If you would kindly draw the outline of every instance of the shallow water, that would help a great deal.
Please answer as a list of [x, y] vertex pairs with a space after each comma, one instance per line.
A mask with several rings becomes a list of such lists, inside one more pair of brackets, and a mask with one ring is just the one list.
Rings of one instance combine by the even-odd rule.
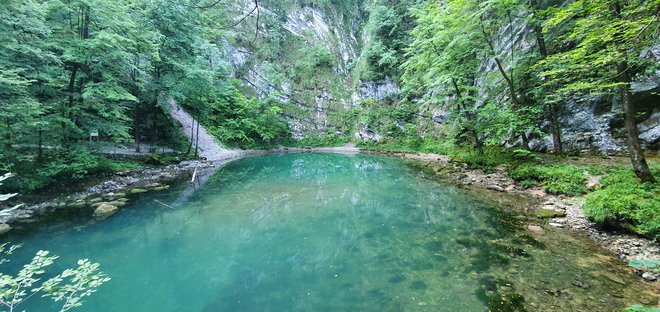
[[[653, 290], [607, 253], [573, 232], [548, 229], [540, 236], [526, 231], [527, 218], [516, 210], [483, 196], [438, 182], [434, 176], [402, 160], [370, 155], [312, 154], [290, 154], [249, 158], [228, 164], [192, 193], [187, 183], [182, 183], [165, 192], [143, 194], [110, 218], [101, 222], [90, 221], [89, 213], [71, 214], [33, 225], [39, 230], [16, 230], [3, 240], [25, 244], [0, 270], [13, 273], [39, 249], [46, 249], [59, 256], [54, 270], [72, 266], [78, 258], [91, 258], [113, 279], [86, 301], [80, 311], [529, 311], [616, 311], [635, 302], [657, 303]], [[33, 297], [25, 307], [30, 311], [56, 310], [50, 301]], [[170, 209], [156, 203], [156, 199], [174, 207]]]

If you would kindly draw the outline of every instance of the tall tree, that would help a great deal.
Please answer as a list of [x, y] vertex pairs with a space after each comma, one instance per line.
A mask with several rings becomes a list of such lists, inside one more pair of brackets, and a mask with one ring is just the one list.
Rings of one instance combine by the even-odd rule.
[[546, 31], [560, 26], [564, 34], [556, 40], [575, 43], [575, 48], [551, 55], [542, 63], [545, 68], [543, 76], [549, 83], [560, 85], [559, 93], [581, 95], [594, 92], [615, 94], [620, 98], [625, 116], [625, 125], [629, 154], [635, 174], [641, 181], [650, 182], [656, 181], [649, 168], [639, 142], [637, 125], [635, 120], [637, 112], [631, 96], [631, 83], [634, 76], [657, 64], [649, 63], [639, 56], [642, 50], [655, 44], [659, 34], [659, 20], [657, 16], [660, 6], [660, 1], [634, 0], [630, 1], [614, 0], [604, 0], [592, 1], [578, 0], [557, 11], [546, 25]]

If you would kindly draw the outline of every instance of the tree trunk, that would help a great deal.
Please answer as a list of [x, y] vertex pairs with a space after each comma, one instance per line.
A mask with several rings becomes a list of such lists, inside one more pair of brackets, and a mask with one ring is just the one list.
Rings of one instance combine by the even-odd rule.
[[551, 104], [550, 111], [551, 130], [553, 141], [553, 151], [556, 156], [560, 156], [564, 154], [561, 138], [561, 130], [558, 113], [558, 108], [555, 104]]
[[522, 140], [522, 146], [525, 150], [530, 151], [531, 149], [529, 145], [529, 141], [530, 141], [528, 137], [525, 132], [521, 132], [520, 136]]
[[139, 117], [138, 105], [136, 102], [134, 109], [134, 138], [136, 145], [136, 149], [134, 150], [138, 153], [142, 152], [141, 151], [140, 140]]
[[630, 87], [630, 78], [627, 72], [628, 70], [628, 65], [626, 61], [623, 61], [618, 64], [617, 68], [620, 82], [625, 83], [620, 88], [622, 99], [623, 108], [625, 116], [625, 129], [626, 127], [629, 154], [635, 174], [643, 182], [654, 182], [656, 181], [649, 168], [639, 142], [637, 126], [635, 120], [636, 111], [632, 102]]
[[38, 130], [38, 150], [37, 161], [38, 163], [42, 163], [43, 159], [43, 129], [40, 127]]
[[61, 126], [62, 126], [62, 144], [65, 145], [68, 140], [67, 139], [68, 135], [67, 130], [67, 125], [66, 121], [69, 117], [69, 109], [73, 106], [75, 99], [75, 83], [78, 70], [80, 66], [77, 63], [73, 65], [70, 76], [67, 90], [69, 94], [68, 95], [68, 103], [64, 103], [62, 106], [62, 110], [61, 114], [63, 119]]
[[199, 131], [200, 125], [199, 118], [197, 122], [196, 139], [195, 154], [195, 158], [198, 158], [198, 154], [199, 138]]
[[[561, 127], [558, 114], [559, 108], [557, 103], [553, 103], [549, 105], [549, 112], [548, 116], [550, 121], [551, 133], [553, 141], [553, 151], [556, 156], [562, 156], [564, 153], [561, 138]], [[536, 35], [536, 40], [541, 59], [546, 59], [549, 54], [542, 29], [541, 24], [537, 19], [531, 22], [533, 30]], [[535, 10], [534, 15], [543, 8], [541, 6], [541, 1], [531, 1], [530, 5]]]
[[153, 118], [152, 123], [151, 144], [150, 152], [155, 152], [157, 140], [158, 132], [158, 125], [157, 121], [158, 117], [158, 108], [157, 97], [156, 97], [153, 102], [152, 117]]
[[[450, 79], [457, 95], [458, 103], [457, 108], [459, 116], [459, 123], [462, 122], [460, 115], [462, 106], [464, 107], [466, 104], [463, 97], [459, 87], [455, 79]], [[473, 139], [477, 151], [481, 154], [483, 153], [483, 145], [479, 138], [477, 131], [471, 126], [468, 126], [468, 131], [471, 135]], [[469, 121], [469, 115], [468, 118]]]
[[195, 135], [194, 137], [195, 121], [194, 116], [192, 122], [191, 126], [191, 130], [190, 143], [187, 150], [186, 155], [190, 155], [191, 149], [192, 151], [192, 146], [194, 141]]

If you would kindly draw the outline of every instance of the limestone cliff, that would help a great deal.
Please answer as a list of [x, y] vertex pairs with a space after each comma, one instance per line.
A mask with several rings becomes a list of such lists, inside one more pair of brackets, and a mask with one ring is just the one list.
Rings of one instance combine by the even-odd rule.
[[[296, 138], [319, 134], [338, 134], [370, 139], [384, 137], [385, 133], [367, 133], [368, 129], [357, 128], [356, 133], [345, 133], [346, 113], [368, 98], [379, 100], [399, 94], [398, 77], [383, 77], [369, 81], [358, 73], [360, 64], [365, 58], [365, 50], [371, 40], [369, 29], [369, 7], [362, 0], [353, 0], [337, 5], [331, 4], [321, 5], [308, 2], [296, 2], [260, 1], [260, 15], [257, 35], [254, 15], [230, 31], [230, 36], [223, 43], [226, 59], [231, 65], [233, 75], [240, 80], [246, 91], [262, 98], [272, 98], [282, 102], [284, 113], [289, 119], [291, 130]], [[577, 103], [571, 99], [566, 99], [565, 107], [560, 113], [563, 140], [567, 150], [615, 153], [625, 151], [621, 108], [616, 97], [595, 97], [588, 102]], [[639, 79], [633, 86], [638, 105], [640, 137], [647, 148], [658, 150], [660, 143], [660, 102], [657, 93], [660, 89], [660, 73]], [[521, 12], [511, 27], [502, 28], [495, 46], [496, 51], [507, 58], [512, 48], [518, 54], [528, 53], [536, 48], [533, 32], [524, 21], [525, 13]], [[418, 123], [430, 128], [442, 126], [448, 113], [439, 106], [419, 104]], [[482, 74], [476, 81], [482, 93], [494, 92], [487, 86], [502, 82], [494, 61], [489, 58], [483, 60], [481, 67]], [[542, 151], [552, 149], [552, 137], [532, 135], [531, 148]], [[239, 1], [234, 4], [236, 12], [246, 14], [253, 6], [253, 1]], [[646, 50], [646, 56], [660, 61], [660, 46]], [[549, 125], [545, 122], [540, 128], [548, 131]]]

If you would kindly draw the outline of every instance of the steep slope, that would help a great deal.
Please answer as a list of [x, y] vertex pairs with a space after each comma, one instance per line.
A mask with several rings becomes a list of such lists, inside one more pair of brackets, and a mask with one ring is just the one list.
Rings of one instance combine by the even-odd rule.
[[198, 148], [198, 155], [205, 159], [214, 161], [235, 158], [241, 155], [242, 151], [227, 149], [220, 146], [213, 136], [210, 135], [206, 129], [198, 124], [192, 116], [179, 106], [171, 99], [168, 103], [168, 109], [172, 118], [179, 122], [182, 127], [182, 131], [192, 143], [192, 149]]

